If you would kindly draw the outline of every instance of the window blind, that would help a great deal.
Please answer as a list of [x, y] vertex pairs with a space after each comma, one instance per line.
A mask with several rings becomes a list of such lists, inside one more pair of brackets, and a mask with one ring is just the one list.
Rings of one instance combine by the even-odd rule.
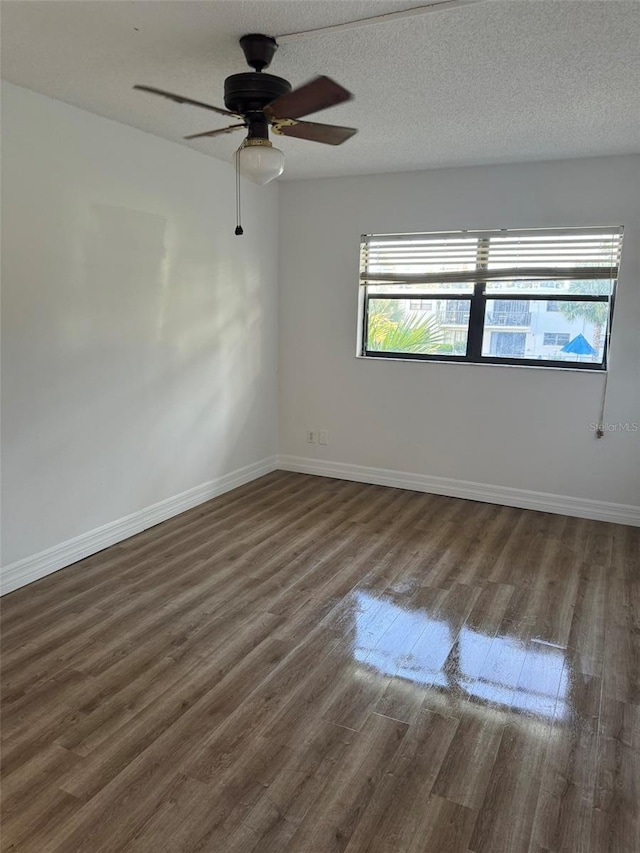
[[623, 231], [622, 227], [592, 227], [585, 228], [471, 231], [376, 235], [370, 234], [361, 236], [360, 281], [362, 285], [393, 283], [424, 285], [440, 283], [523, 280], [588, 280], [617, 278]]

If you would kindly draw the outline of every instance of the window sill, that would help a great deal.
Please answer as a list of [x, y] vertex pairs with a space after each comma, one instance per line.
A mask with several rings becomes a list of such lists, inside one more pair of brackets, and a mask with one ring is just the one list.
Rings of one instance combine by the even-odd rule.
[[421, 359], [406, 357], [391, 357], [356, 354], [356, 359], [363, 361], [372, 361], [390, 363], [395, 362], [399, 363], [428, 364], [446, 364], [464, 367], [496, 368], [503, 369], [509, 368], [552, 371], [564, 373], [569, 372], [573, 373], [604, 376], [608, 373], [608, 368], [593, 368], [563, 367], [552, 365], [515, 364], [509, 363], [504, 364], [492, 362], [459, 361], [446, 359]]

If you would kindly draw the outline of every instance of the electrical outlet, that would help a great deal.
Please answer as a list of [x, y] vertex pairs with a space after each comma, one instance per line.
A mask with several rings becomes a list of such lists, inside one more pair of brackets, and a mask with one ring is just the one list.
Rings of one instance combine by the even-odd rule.
[[319, 445], [328, 445], [329, 441], [329, 433], [327, 429], [321, 429], [319, 432]]
[[312, 429], [308, 429], [310, 430], [307, 430], [307, 443], [316, 443], [317, 441], [317, 435], [316, 430]]

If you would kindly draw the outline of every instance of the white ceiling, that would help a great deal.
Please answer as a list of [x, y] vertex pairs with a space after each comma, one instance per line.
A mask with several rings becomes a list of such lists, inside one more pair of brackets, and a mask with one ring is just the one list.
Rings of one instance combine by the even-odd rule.
[[[358, 135], [339, 148], [280, 137], [276, 144], [286, 152], [286, 178], [373, 173], [467, 164], [508, 162], [637, 152], [640, 148], [640, 2], [625, 0], [492, 0], [357, 29], [317, 36], [281, 45], [269, 70], [297, 85], [323, 72], [353, 91], [355, 99], [309, 119], [359, 127]], [[248, 69], [236, 40], [247, 31], [275, 35], [320, 27], [419, 5], [427, 0], [224, 0], [213, 2], [191, 0], [96, 0], [3, 0], [2, 5], [2, 77], [14, 83], [222, 159], [229, 159], [242, 134], [186, 143], [181, 136], [225, 125], [226, 118], [133, 91], [133, 83], [145, 83], [223, 106], [224, 77]]]

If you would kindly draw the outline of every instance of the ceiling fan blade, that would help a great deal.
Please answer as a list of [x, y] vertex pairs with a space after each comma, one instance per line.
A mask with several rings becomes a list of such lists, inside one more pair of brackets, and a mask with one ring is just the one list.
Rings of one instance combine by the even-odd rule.
[[242, 129], [248, 126], [244, 124], [236, 124], [238, 125], [233, 125], [223, 128], [190, 135], [183, 137], [186, 140], [190, 140], [205, 137], [212, 137], [232, 132], [237, 129]]
[[132, 88], [142, 91], [161, 96], [180, 104], [186, 104], [202, 108], [213, 111], [219, 114], [236, 118], [243, 118], [240, 115], [218, 107], [183, 96], [153, 87], [137, 84]]
[[265, 108], [265, 112], [269, 118], [297, 118], [302, 117], [349, 100], [353, 97], [351, 93], [326, 76], [319, 76], [295, 90], [276, 99]]
[[273, 131], [280, 135], [288, 136], [331, 145], [340, 145], [356, 134], [358, 129], [333, 125], [301, 121], [297, 121], [290, 124], [283, 124], [276, 122], [273, 127]]

